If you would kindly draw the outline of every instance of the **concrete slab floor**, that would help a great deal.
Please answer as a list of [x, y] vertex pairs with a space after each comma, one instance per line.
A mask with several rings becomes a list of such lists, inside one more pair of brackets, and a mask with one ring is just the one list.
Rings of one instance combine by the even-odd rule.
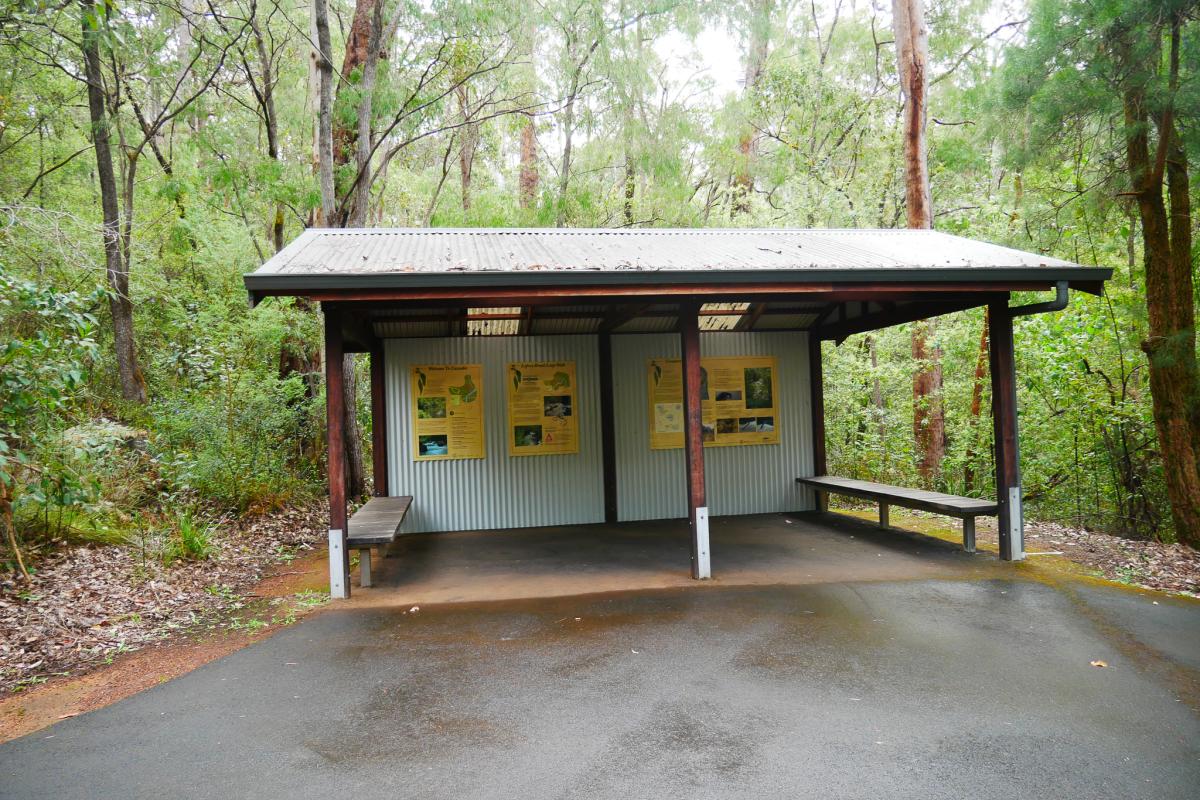
[[[628, 576], [680, 581], [680, 586], [585, 595], [425, 604], [417, 614], [395, 604], [341, 604], [243, 650], [133, 697], [0, 747], [0, 797], [559, 798], [1195, 798], [1200, 777], [1200, 604], [1081, 583], [1028, 580], [1020, 568], [906, 535], [818, 525], [783, 543], [751, 519], [724, 532], [725, 573], [813, 575], [798, 585], [699, 584], [686, 580], [687, 548], [634, 535], [610, 553]], [[554, 548], [517, 548], [518, 540], [486, 542], [498, 564], [479, 564], [445, 538], [387, 564], [394, 588], [358, 592], [358, 597], [447, 593], [439, 569], [491, 587], [545, 580], [556, 561]], [[825, 552], [806, 550], [804, 543], [825, 542]], [[589, 568], [603, 581], [602, 561]]]
[[[690, 576], [690, 539], [686, 519], [401, 536], [382, 560], [376, 553], [372, 589], [352, 588], [357, 605], [401, 605], [545, 597], [695, 585]], [[928, 578], [994, 577], [1014, 568], [987, 553], [967, 554], [958, 546], [942, 540], [900, 530], [881, 531], [876, 525], [846, 515], [807, 512], [713, 518], [709, 526], [714, 579], [703, 585], [718, 586], [825, 583], [841, 581]]]

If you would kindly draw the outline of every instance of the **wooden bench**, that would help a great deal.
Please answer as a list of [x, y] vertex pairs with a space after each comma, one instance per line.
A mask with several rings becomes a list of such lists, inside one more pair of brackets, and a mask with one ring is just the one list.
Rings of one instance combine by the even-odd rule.
[[385, 547], [394, 541], [413, 500], [411, 496], [373, 497], [349, 518], [346, 543], [347, 549], [358, 549], [360, 553], [360, 584], [364, 587], [371, 587], [371, 547]]
[[797, 483], [808, 486], [819, 493], [844, 495], [877, 502], [879, 506], [879, 526], [885, 529], [889, 527], [889, 508], [892, 504], [958, 518], [962, 520], [963, 547], [966, 552], [975, 553], [975, 517], [980, 516], [996, 516], [999, 507], [996, 502], [922, 490], [912, 489], [865, 481], [831, 476], [818, 476], [809, 478], [797, 478]]

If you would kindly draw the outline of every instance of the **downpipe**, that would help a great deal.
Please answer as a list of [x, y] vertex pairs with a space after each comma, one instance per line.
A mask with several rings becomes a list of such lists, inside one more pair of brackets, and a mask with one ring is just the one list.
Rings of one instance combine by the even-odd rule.
[[1057, 281], [1056, 286], [1056, 296], [1054, 300], [1007, 308], [1007, 312], [1011, 318], [1042, 313], [1060, 311], [1067, 307], [1069, 296], [1069, 286], [1067, 281]]

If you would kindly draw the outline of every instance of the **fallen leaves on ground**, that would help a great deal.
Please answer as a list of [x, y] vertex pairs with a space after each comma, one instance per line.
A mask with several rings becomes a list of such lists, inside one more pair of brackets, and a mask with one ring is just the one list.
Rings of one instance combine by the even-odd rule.
[[260, 580], [269, 566], [288, 560], [320, 543], [325, 537], [324, 507], [311, 505], [222, 525], [213, 531], [214, 552], [208, 559], [164, 565], [135, 546], [81, 546], [65, 549], [40, 562], [30, 582], [9, 575], [0, 580], [0, 692], [102, 662], [194, 626], [221, 611], [241, 607], [244, 592]]
[[1062, 552], [1063, 556], [1097, 572], [1107, 579], [1162, 591], [1200, 595], [1200, 552], [1185, 545], [1128, 539], [1047, 522], [1036, 522], [1027, 524], [1026, 550], [1050, 549]]

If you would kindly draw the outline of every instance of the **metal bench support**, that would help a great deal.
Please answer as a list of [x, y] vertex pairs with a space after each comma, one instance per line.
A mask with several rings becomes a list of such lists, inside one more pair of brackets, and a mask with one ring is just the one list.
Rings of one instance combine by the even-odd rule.
[[371, 550], [368, 548], [359, 548], [360, 562], [360, 585], [365, 588], [372, 586], [371, 559]]
[[883, 529], [888, 529], [890, 526], [889, 516], [890, 518], [890, 505], [885, 502], [879, 502], [879, 527]]
[[963, 547], [965, 552], [972, 553], [976, 552], [975, 535], [975, 517], [963, 517], [962, 522], [962, 527]]

